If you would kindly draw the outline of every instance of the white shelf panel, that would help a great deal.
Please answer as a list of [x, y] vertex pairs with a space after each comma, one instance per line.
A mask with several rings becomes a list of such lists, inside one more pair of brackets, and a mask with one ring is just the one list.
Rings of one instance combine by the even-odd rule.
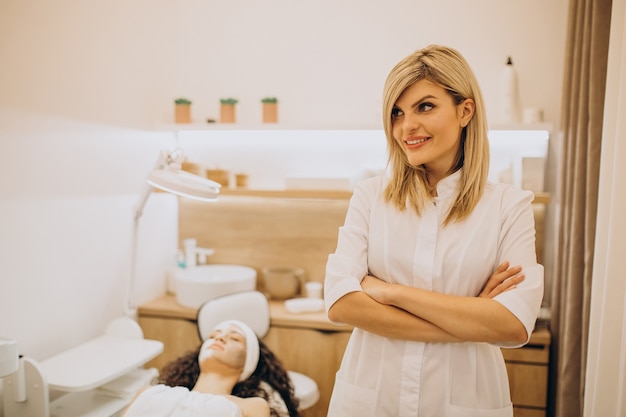
[[163, 343], [155, 340], [133, 339], [108, 335], [104, 335], [47, 359], [41, 363], [50, 389], [69, 392], [90, 390], [113, 380], [141, 366], [161, 353], [163, 349]]
[[50, 417], [92, 417], [117, 416], [130, 402], [132, 398], [117, 398], [92, 390], [89, 391], [69, 393], [57, 399], [50, 404]]

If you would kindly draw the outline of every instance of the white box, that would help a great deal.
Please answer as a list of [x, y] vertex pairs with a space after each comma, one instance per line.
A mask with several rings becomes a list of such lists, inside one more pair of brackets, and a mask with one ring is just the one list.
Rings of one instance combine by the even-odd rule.
[[537, 193], [544, 191], [545, 158], [539, 157], [522, 157], [522, 181], [521, 186], [523, 189], [532, 191]]

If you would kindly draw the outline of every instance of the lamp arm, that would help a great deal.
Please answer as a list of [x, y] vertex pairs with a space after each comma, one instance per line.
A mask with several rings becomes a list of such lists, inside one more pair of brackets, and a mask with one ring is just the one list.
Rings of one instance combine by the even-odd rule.
[[143, 213], [143, 210], [148, 200], [148, 199], [154, 188], [154, 187], [147, 183], [146, 182], [142, 193], [139, 200], [134, 209], [134, 215], [133, 217], [136, 224]]
[[[131, 239], [130, 276], [129, 276], [125, 307], [125, 313], [127, 316], [136, 317], [136, 308], [134, 300], [134, 295], [137, 270], [137, 264], [138, 230], [139, 220], [143, 213], [143, 210], [154, 187], [145, 182], [143, 191], [134, 209], [132, 234]], [[162, 169], [168, 162], [171, 158], [170, 154], [164, 151], [160, 151], [159, 156], [153, 167], [154, 170]]]
[[[136, 260], [137, 262], [138, 230], [139, 220], [149, 197], [155, 187], [153, 185], [154, 183], [149, 174], [138, 202], [134, 208], [133, 225], [131, 245], [130, 271], [126, 299], [125, 311], [126, 315], [136, 319], [136, 309], [134, 297], [137, 269]], [[173, 187], [168, 183], [164, 188], [163, 184], [155, 184], [157, 187], [171, 193], [192, 198], [197, 198], [206, 201], [215, 201], [219, 192], [220, 185], [208, 179], [201, 179], [203, 187], [199, 187], [191, 192], [187, 189], [180, 189], [180, 183]], [[176, 171], [181, 170], [181, 163], [184, 159], [184, 154], [179, 147], [171, 151], [160, 151], [159, 155], [151, 173], [159, 172], [167, 168], [171, 168]], [[190, 182], [189, 177], [194, 178], [194, 175], [188, 175], [186, 181]]]
[[[141, 216], [146, 203], [154, 187], [153, 187], [145, 181], [145, 186], [138, 202], [134, 210], [134, 217], [136, 223]], [[160, 151], [157, 160], [154, 165], [153, 170], [160, 170], [173, 161], [172, 154], [164, 151]]]
[[[141, 210], [138, 210], [135, 215], [132, 232], [131, 243], [130, 266], [130, 272], [125, 304], [125, 315], [134, 319], [135, 319], [137, 314], [134, 297], [136, 277], [137, 273], [137, 265], [138, 231], [139, 221], [141, 214]], [[143, 200], [144, 204], [149, 194], [147, 194], [145, 199]]]

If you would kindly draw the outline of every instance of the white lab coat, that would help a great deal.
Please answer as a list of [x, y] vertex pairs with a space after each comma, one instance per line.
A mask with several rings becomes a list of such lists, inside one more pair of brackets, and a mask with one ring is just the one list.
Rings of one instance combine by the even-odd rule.
[[[475, 296], [479, 294], [486, 280], [500, 263], [508, 260], [511, 266], [521, 265], [526, 279], [514, 289], [494, 297], [520, 319], [530, 336], [533, 329], [543, 296], [543, 267], [536, 262], [534, 218], [531, 204], [533, 194], [508, 185], [488, 183], [483, 197], [467, 220], [443, 227], [442, 223], [453, 199], [460, 176], [460, 171], [439, 182], [435, 204], [427, 205], [419, 217], [410, 209], [400, 211], [384, 200], [385, 177], [368, 178], [355, 187], [344, 226], [340, 228], [336, 252], [329, 256], [324, 287], [326, 310], [347, 293], [361, 290], [360, 281], [367, 273], [389, 282], [413, 286], [448, 294]], [[406, 416], [433, 417], [451, 416], [509, 417], [513, 416], [506, 369], [499, 346], [483, 343], [426, 343], [389, 339], [355, 328], [352, 334], [337, 374], [328, 417], [402, 417]]]

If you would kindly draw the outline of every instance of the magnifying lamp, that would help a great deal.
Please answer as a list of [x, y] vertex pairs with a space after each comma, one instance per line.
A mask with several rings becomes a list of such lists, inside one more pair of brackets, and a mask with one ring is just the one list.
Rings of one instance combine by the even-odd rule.
[[135, 317], [136, 309], [134, 298], [134, 290], [136, 279], [136, 268], [138, 224], [146, 203], [154, 188], [183, 197], [190, 198], [202, 201], [213, 202], [217, 201], [221, 187], [219, 183], [181, 170], [181, 164], [184, 159], [184, 154], [179, 148], [172, 151], [161, 151], [153, 169], [148, 173], [145, 187], [134, 212], [134, 221], [132, 238], [131, 269], [126, 304], [126, 315]]

